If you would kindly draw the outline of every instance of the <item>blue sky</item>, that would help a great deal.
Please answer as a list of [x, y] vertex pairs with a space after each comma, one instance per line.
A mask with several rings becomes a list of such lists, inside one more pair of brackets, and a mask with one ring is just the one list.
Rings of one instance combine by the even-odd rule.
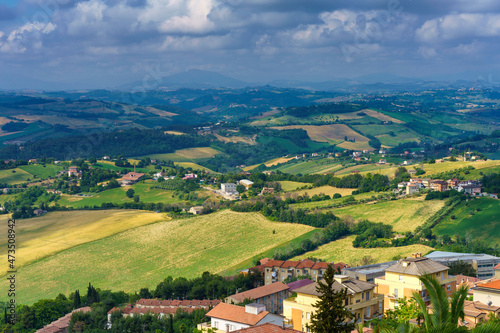
[[194, 68], [215, 71], [246, 81], [296, 80], [317, 81], [385, 72], [408, 77], [445, 77], [454, 76], [472, 78], [499, 73], [500, 55], [500, 2], [493, 0], [420, 0], [307, 0], [35, 0], [0, 0], [0, 72], [3, 79], [21, 81], [40, 80], [73, 84], [83, 87], [112, 87], [144, 78], [150, 68], [159, 68], [163, 74], [172, 74]]

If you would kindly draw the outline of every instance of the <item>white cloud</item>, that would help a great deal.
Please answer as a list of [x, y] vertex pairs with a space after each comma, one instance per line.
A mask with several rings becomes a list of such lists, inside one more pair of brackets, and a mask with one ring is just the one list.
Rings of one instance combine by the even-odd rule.
[[421, 42], [428, 43], [438, 43], [442, 41], [474, 37], [496, 37], [500, 36], [500, 14], [478, 14], [462, 13], [460, 14], [452, 14], [426, 21], [420, 28], [416, 30], [416, 39]]
[[161, 33], [166, 33], [203, 34], [214, 30], [215, 25], [208, 17], [215, 5], [214, 0], [148, 0], [147, 6], [138, 17], [138, 21], [144, 26], [150, 26], [152, 23]]
[[81, 2], [77, 4], [75, 8], [71, 10], [67, 16], [71, 19], [70, 20], [67, 26], [68, 32], [71, 35], [77, 35], [83, 32], [86, 33], [90, 31], [95, 31], [97, 26], [103, 21], [104, 16], [104, 12], [107, 8], [106, 4], [99, 0], [91, 0], [89, 1]]
[[0, 52], [11, 53], [24, 53], [28, 48], [37, 49], [42, 48], [42, 36], [51, 33], [56, 29], [56, 25], [50, 22], [49, 23], [37, 22], [29, 22], [18, 28], [13, 30], [7, 35], [3, 31], [0, 35]]

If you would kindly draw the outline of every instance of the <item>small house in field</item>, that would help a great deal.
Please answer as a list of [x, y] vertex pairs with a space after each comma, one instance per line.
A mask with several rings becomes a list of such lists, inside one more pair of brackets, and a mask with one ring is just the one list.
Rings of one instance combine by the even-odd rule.
[[68, 176], [70, 177], [75, 176], [75, 177], [79, 176], [78, 167], [76, 166], [70, 166], [68, 170]]
[[275, 191], [275, 189], [271, 187], [264, 187], [261, 192], [261, 195], [269, 194], [273, 194]]
[[205, 207], [201, 206], [194, 206], [190, 208], [189, 213], [196, 215], [201, 215], [203, 212], [203, 208]]
[[246, 189], [248, 190], [254, 183], [251, 181], [247, 179], [244, 179], [239, 181], [239, 184], [245, 186]]
[[120, 184], [123, 186], [127, 186], [132, 185], [138, 182], [145, 174], [143, 173], [130, 172], [125, 175], [124, 175], [120, 181]]

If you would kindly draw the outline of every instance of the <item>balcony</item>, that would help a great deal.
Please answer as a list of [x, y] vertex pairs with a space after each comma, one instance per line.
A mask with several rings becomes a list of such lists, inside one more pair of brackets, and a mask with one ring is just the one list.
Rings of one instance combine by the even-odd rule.
[[356, 310], [370, 306], [378, 304], [379, 302], [383, 302], [384, 296], [385, 295], [378, 295], [374, 297], [367, 301], [362, 301], [359, 303], [351, 304], [346, 307], [350, 309], [352, 310]]

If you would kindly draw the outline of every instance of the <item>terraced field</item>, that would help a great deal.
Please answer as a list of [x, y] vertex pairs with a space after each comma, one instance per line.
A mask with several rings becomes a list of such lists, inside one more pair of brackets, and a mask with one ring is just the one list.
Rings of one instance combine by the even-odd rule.
[[423, 245], [413, 245], [401, 247], [383, 248], [373, 248], [369, 249], [361, 248], [354, 248], [352, 245], [355, 236], [349, 236], [319, 247], [317, 250], [315, 250], [296, 257], [290, 260], [296, 260], [311, 257], [322, 259], [329, 262], [342, 262], [352, 265], [350, 266], [361, 265], [362, 258], [367, 257], [371, 258], [372, 263], [389, 261], [405, 257], [409, 257], [412, 253], [419, 252], [426, 254], [430, 252], [433, 248]]
[[[153, 287], [167, 276], [192, 278], [201, 275], [204, 271], [216, 272], [233, 267], [239, 263], [258, 254], [309, 232], [314, 228], [303, 225], [271, 222], [258, 213], [239, 213], [226, 210], [194, 218], [166, 221], [132, 229], [116, 235], [74, 247], [38, 261], [19, 269], [18, 274], [19, 293], [17, 297], [17, 303], [30, 304], [41, 298], [54, 298], [59, 292], [67, 295], [77, 289], [84, 290], [90, 281], [97, 288], [114, 290], [137, 291], [142, 287]], [[7, 283], [6, 279], [0, 277], [0, 289], [5, 290]], [[0, 301], [6, 301], [6, 294], [1, 294]]]
[[356, 219], [366, 219], [373, 222], [380, 222], [394, 226], [393, 230], [399, 232], [413, 231], [416, 227], [423, 224], [426, 220], [437, 212], [440, 208], [444, 206], [444, 201], [440, 200], [431, 200], [425, 201], [423, 196], [418, 198], [413, 198], [382, 202], [374, 204], [362, 204], [345, 207], [332, 210], [335, 215], [340, 216], [349, 215]]

